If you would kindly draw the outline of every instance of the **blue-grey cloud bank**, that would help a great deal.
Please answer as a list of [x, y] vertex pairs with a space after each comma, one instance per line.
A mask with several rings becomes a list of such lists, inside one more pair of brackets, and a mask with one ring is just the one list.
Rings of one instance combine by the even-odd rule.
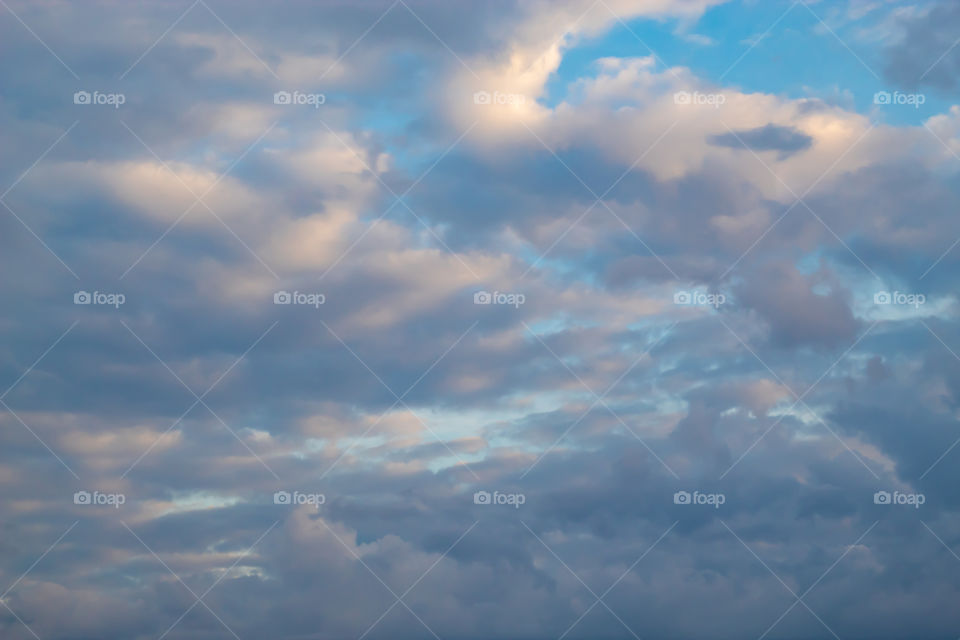
[[195, 0], [134, 3], [0, 0], [0, 637], [13, 640], [408, 639], [945, 639], [960, 636], [960, 314], [956, 282], [960, 267], [960, 54], [955, 3], [914, 0], [561, 0], [286, 2]]

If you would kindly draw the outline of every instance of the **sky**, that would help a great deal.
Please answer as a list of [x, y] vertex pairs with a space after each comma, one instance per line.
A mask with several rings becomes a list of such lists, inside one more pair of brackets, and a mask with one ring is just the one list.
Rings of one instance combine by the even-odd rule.
[[0, 0], [0, 637], [12, 640], [410, 639], [943, 640], [960, 637], [960, 313], [956, 289], [960, 258], [960, 6], [951, 0], [359, 0], [355, 2], [164, 0], [139, 3]]

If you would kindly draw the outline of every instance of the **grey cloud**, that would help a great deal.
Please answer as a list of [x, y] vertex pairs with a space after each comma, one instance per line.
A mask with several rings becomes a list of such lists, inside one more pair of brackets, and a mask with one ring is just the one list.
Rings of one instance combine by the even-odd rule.
[[[758, 242], [767, 225], [718, 234], [712, 219], [760, 211], [772, 223], [785, 210], [718, 160], [669, 180], [635, 169], [607, 196], [621, 222], [600, 206], [525, 279], [519, 276], [594, 199], [550, 152], [507, 141], [492, 160], [467, 144], [456, 148], [409, 194], [409, 203], [443, 241], [443, 245], [400, 205], [387, 218], [389, 233], [360, 236], [393, 200], [365, 170], [331, 177], [324, 162], [309, 166], [324, 182], [291, 175], [288, 154], [311, 151], [327, 126], [357, 142], [359, 155], [399, 194], [453, 141], [429, 90], [462, 68], [441, 43], [398, 4], [343, 61], [351, 77], [330, 81], [328, 106], [320, 113], [271, 111], [276, 81], [253, 60], [237, 74], [208, 74], [217, 52], [177, 35], [230, 35], [200, 4], [123, 82], [131, 100], [123, 112], [77, 111], [69, 100], [77, 82], [13, 19], [0, 20], [5, 45], [24, 62], [2, 70], [0, 175], [11, 185], [76, 118], [82, 121], [4, 199], [81, 278], [77, 282], [17, 219], [0, 209], [4, 347], [0, 348], [0, 394], [22, 420], [0, 412], [0, 590], [14, 583], [74, 521], [79, 523], [3, 599], [43, 639], [156, 638], [195, 602], [189, 591], [122, 525], [126, 523], [199, 595], [220, 579], [205, 601], [241, 637], [359, 637], [395, 600], [371, 570], [400, 595], [430, 569], [404, 600], [441, 638], [557, 638], [595, 600], [565, 564], [599, 595], [621, 578], [604, 601], [642, 637], [756, 638], [795, 600], [724, 524], [800, 594], [844, 556], [810, 594], [809, 604], [840, 637], [949, 637], [960, 622], [953, 606], [959, 587], [954, 557], [922, 524], [954, 546], [957, 528], [953, 451], [924, 479], [920, 475], [952, 444], [960, 365], [913, 315], [887, 322], [845, 354], [872, 318], [858, 316], [864, 269], [823, 225], [799, 207]], [[202, 206], [168, 233], [126, 278], [118, 276], [169, 227], [81, 169], [156, 160], [118, 121], [119, 116], [175, 169], [223, 172], [261, 132], [233, 134], [217, 126], [238, 124], [214, 109], [227, 104], [266, 108], [280, 124], [231, 171], [231, 182], [248, 190], [218, 213], [253, 249], [283, 224], [354, 207], [358, 220], [344, 236], [358, 246], [326, 276], [313, 267], [279, 269], [279, 282]], [[959, 236], [950, 180], [899, 157], [826, 182], [806, 200], [875, 270], [908, 283]], [[107, 87], [178, 16], [178, 7], [62, 9], [17, 3], [13, 6], [92, 85]], [[210, 4], [274, 68], [288, 55], [341, 54], [390, 4], [378, 2], [336, 6], [297, 4], [269, 13], [251, 2]], [[409, 3], [462, 56], [496, 59], [529, 9], [515, 3]], [[557, 150], [560, 157], [599, 194], [628, 169], [586, 141]], [[796, 130], [766, 124], [738, 133], [750, 147], [793, 155], [812, 143]], [[167, 636], [192, 640], [231, 635], [199, 604]], [[369, 637], [414, 638], [430, 633], [400, 604], [381, 620]], [[677, 309], [668, 290], [692, 284], [731, 296], [721, 309]], [[600, 604], [577, 624], [570, 637], [624, 637], [630, 633]], [[776, 626], [774, 637], [830, 637], [799, 605]], [[921, 511], [874, 505], [874, 491], [922, 489], [929, 501]], [[317, 290], [328, 296], [321, 309], [274, 306], [273, 289]], [[473, 305], [474, 290], [512, 287], [527, 294], [521, 308]], [[121, 510], [74, 505], [73, 491], [98, 488], [128, 495]], [[323, 492], [328, 501], [318, 510], [289, 508], [271, 501], [279, 489]], [[128, 293], [120, 310], [71, 303], [77, 288]], [[722, 509], [673, 504], [681, 490], [725, 493]], [[524, 493], [522, 508], [473, 504], [478, 490]], [[448, 256], [448, 248], [493, 277], [454, 279], [457, 262], [403, 259]], [[930, 276], [931, 290], [948, 295], [956, 262], [950, 254]], [[949, 346], [960, 342], [951, 314], [925, 320]], [[0, 636], [34, 637], [9, 610], [0, 608]], [[397, 399], [377, 378], [404, 398], [435, 434], [398, 408], [375, 424]], [[177, 376], [199, 395], [222, 376], [205, 401], [226, 424], [199, 405]], [[176, 184], [141, 195], [146, 205], [171, 195]], [[338, 170], [353, 161], [348, 152], [325, 159]], [[776, 380], [807, 396], [802, 409]], [[818, 270], [796, 267], [816, 253]], [[376, 167], [381, 152], [391, 153], [393, 165]], [[731, 277], [719, 277], [750, 247]], [[866, 469], [829, 429], [863, 457]], [[46, 447], [78, 473], [74, 479]]]
[[[744, 305], [756, 311], [763, 320], [769, 324], [772, 339], [783, 346], [792, 347], [804, 344], [821, 347], [835, 347], [853, 342], [860, 324], [850, 309], [849, 293], [838, 287], [838, 283], [832, 282], [829, 274], [806, 276], [778, 265], [750, 279], [749, 285], [741, 285], [736, 289], [738, 298]], [[830, 293], [816, 293], [813, 287], [818, 284], [832, 285]]]
[[710, 138], [710, 143], [717, 146], [739, 149], [744, 148], [756, 151], [779, 151], [781, 159], [793, 155], [810, 147], [814, 139], [795, 128], [777, 125], [771, 123], [761, 127], [714, 136]]
[[900, 27], [903, 31], [903, 36], [898, 42], [887, 49], [884, 73], [886, 77], [900, 87], [908, 90], [930, 85], [949, 95], [955, 93], [960, 69], [960, 55], [954, 48], [956, 29], [960, 22], [960, 8], [955, 3], [937, 1], [923, 8], [919, 15], [909, 13], [900, 19]]

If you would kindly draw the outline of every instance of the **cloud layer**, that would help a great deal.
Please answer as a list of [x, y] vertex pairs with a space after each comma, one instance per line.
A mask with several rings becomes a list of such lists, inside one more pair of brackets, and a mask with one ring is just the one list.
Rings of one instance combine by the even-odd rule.
[[[753, 4], [718, 0], [292, 3], [272, 9], [250, 2], [133, 5], [7, 2], [0, 10], [0, 41], [11, 64], [0, 65], [0, 257], [4, 336], [0, 366], [0, 636], [13, 639], [390, 638], [948, 638], [960, 633], [958, 438], [960, 341], [954, 276], [960, 266], [957, 172], [960, 137], [950, 3], [783, 3], [770, 18]], [[726, 77], [742, 61], [776, 59], [779, 38], [803, 37], [813, 53], [829, 41], [858, 71], [797, 93], [780, 79], [804, 69], [768, 70], [749, 87]], [[831, 99], [831, 81], [868, 93], [869, 104]], [[750, 19], [755, 38], [730, 43], [725, 25]]]

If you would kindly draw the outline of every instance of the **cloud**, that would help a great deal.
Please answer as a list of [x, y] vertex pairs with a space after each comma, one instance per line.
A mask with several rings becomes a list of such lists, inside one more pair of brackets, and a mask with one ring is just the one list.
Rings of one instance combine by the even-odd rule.
[[[737, 58], [744, 50], [723, 43], [729, 22], [744, 17], [737, 3], [653, 0], [599, 4], [564, 2], [294, 4], [270, 14], [254, 3], [200, 3], [187, 12], [168, 6], [61, 8], [13, 2], [10, 8], [80, 76], [79, 82], [16, 18], [0, 22], [0, 37], [20, 64], [0, 70], [3, 203], [0, 219], [4, 345], [0, 350], [0, 528], [0, 633], [4, 638], [167, 637], [438, 637], [450, 638], [665, 637], [945, 637], [956, 629], [957, 574], [950, 548], [957, 523], [954, 421], [960, 392], [955, 285], [957, 107], [913, 125], [875, 125], [868, 114], [793, 94], [760, 73], [751, 86], [715, 85], [700, 48], [686, 56], [690, 38], [710, 38], [709, 56]], [[910, 18], [897, 62], [905, 69], [924, 39], [941, 41], [952, 10], [946, 6]], [[72, 103], [81, 88], [126, 93], [122, 110]], [[274, 103], [280, 90], [323, 93], [324, 105]], [[925, 496], [922, 508], [873, 502], [877, 491]], [[875, 303], [879, 290], [926, 296], [922, 306]], [[123, 305], [74, 304], [76, 292], [125, 295]], [[861, 3], [849, 10], [882, 13], [891, 25], [897, 8]], [[949, 53], [928, 80], [948, 87]], [[744, 34], [767, 27], [745, 21]]]
[[795, 129], [771, 124], [765, 126], [749, 130], [719, 135], [711, 138], [711, 143], [719, 146], [733, 148], [743, 148], [755, 151], [781, 151], [780, 157], [785, 158], [810, 147], [813, 142], [813, 138]]
[[898, 26], [904, 32], [900, 40], [887, 48], [884, 74], [890, 80], [903, 88], [914, 89], [923, 86], [931, 86], [949, 95], [956, 90], [960, 61], [954, 48], [953, 28], [960, 22], [960, 9], [952, 2], [935, 2], [918, 12], [909, 12], [900, 17]]

